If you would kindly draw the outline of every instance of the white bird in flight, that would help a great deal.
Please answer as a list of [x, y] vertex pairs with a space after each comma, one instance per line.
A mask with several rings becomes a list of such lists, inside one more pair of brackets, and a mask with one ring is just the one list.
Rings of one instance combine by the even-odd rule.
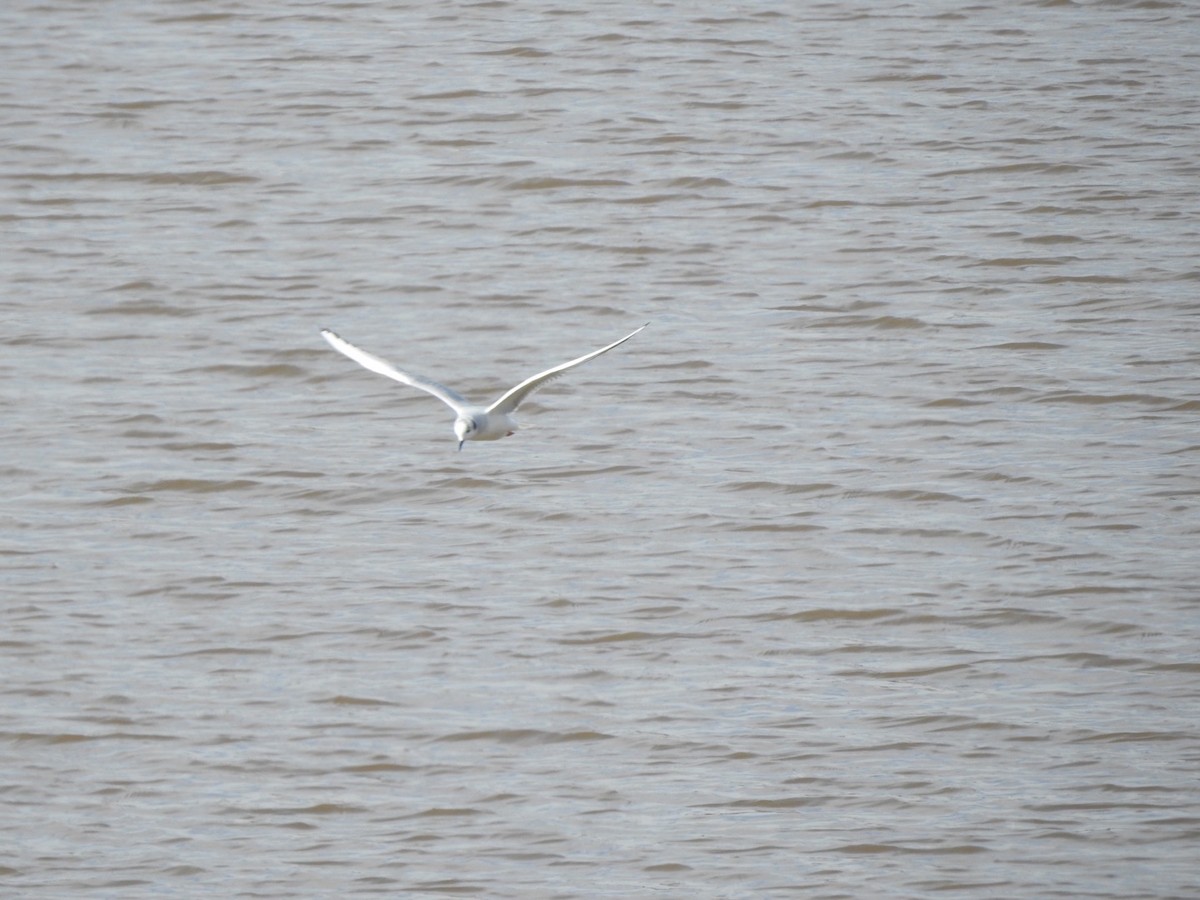
[[371, 371], [432, 394], [452, 408], [456, 415], [454, 429], [460, 452], [466, 440], [496, 440], [514, 434], [518, 427], [513, 415], [521, 402], [536, 390], [568, 370], [612, 350], [647, 327], [647, 323], [626, 336], [602, 348], [546, 370], [528, 378], [509, 390], [487, 408], [473, 404], [456, 391], [424, 376], [406, 371], [353, 345], [328, 329], [319, 332], [334, 349]]

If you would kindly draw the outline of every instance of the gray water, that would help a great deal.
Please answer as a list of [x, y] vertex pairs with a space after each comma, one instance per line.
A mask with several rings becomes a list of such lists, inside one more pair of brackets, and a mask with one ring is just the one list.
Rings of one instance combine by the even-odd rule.
[[[1175, 898], [1200, 896], [1199, 301], [1200, 13], [1192, 3], [586, 3], [14, 2], [0, 10], [2, 528], [0, 891], [6, 897], [318, 896]], [[455, 452], [451, 412], [433, 398], [367, 372], [324, 346], [321, 327], [485, 401], [532, 373], [608, 343], [648, 320], [650, 328], [526, 402], [517, 436]]]

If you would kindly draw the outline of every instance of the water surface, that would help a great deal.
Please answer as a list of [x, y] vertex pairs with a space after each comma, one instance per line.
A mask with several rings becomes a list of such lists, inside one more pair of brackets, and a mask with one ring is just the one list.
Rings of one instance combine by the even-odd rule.
[[[0, 258], [4, 631], [0, 639], [0, 887], [18, 897], [477, 895], [491, 897], [1180, 897], [1200, 895], [1198, 477], [1197, 13], [1187, 3], [863, 4], [590, 4], [18, 3], [0, 10], [4, 251]], [[518, 436], [456, 452], [448, 410], [329, 351], [321, 326], [483, 401], [547, 366], [608, 343], [649, 319], [651, 328], [528, 401]]]

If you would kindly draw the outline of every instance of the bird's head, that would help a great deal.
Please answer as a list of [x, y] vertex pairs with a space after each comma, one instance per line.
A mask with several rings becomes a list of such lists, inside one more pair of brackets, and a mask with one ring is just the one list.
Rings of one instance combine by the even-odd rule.
[[473, 417], [466, 416], [461, 416], [454, 422], [454, 428], [455, 434], [458, 440], [458, 448], [460, 452], [464, 442], [469, 439], [478, 429], [478, 424]]

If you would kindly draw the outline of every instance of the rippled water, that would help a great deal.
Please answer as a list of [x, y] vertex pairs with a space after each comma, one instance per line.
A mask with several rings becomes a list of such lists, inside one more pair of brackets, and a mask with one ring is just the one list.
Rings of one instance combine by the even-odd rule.
[[[596, 3], [16, 2], [0, 10], [0, 176], [5, 194], [0, 399], [3, 416], [3, 703], [0, 707], [0, 891], [18, 897], [481, 895], [491, 897], [1184, 897], [1200, 895], [1200, 736], [1198, 154], [1199, 13], [1188, 3], [858, 4]], [[482, 400], [543, 368], [614, 340], [649, 319], [650, 329], [529, 401], [518, 436], [456, 452], [447, 409], [333, 354], [316, 334], [322, 326]]]

